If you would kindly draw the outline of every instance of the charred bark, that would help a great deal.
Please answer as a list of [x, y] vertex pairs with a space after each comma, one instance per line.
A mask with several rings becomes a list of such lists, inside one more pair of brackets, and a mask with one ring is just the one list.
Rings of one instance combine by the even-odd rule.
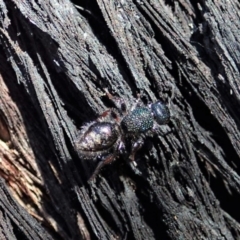
[[[2, 179], [0, 183], [0, 211], [1, 239], [178, 239], [240, 239], [240, 216], [238, 209], [240, 194], [239, 162], [240, 158], [239, 84], [239, 4], [237, 0], [214, 2], [210, 0], [196, 2], [182, 1], [108, 1], [101, 0], [81, 2], [77, 10], [69, 1], [0, 0], [0, 132], [0, 174]], [[172, 121], [138, 151], [136, 170], [130, 165], [128, 159], [121, 157], [111, 165], [104, 167], [94, 181], [88, 183], [89, 173], [94, 170], [95, 162], [81, 160], [74, 146], [74, 140], [82, 125], [97, 118], [99, 114], [111, 106], [104, 94], [104, 88], [131, 103], [141, 91], [144, 103], [160, 99], [171, 104]]]

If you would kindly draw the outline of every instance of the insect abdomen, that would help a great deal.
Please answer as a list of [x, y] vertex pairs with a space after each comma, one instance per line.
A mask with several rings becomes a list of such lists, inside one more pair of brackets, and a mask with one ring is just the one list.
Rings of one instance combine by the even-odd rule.
[[95, 123], [89, 127], [89, 129], [76, 140], [76, 146], [78, 150], [83, 151], [93, 151], [95, 152], [105, 150], [111, 148], [117, 140], [119, 135], [119, 131], [117, 125], [113, 124], [114, 123], [102, 122], [97, 122]]

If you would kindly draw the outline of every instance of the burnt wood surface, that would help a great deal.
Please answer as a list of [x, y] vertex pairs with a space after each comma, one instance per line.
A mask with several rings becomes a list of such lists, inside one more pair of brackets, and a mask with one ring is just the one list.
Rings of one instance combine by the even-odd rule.
[[[207, 0], [193, 1], [184, 0], [170, 1], [89, 0], [72, 3], [66, 0], [0, 0], [0, 177], [0, 239], [149, 239], [228, 239], [240, 239], [240, 214], [239, 210], [240, 194], [240, 131], [240, 96], [239, 53], [240, 5], [238, 0], [220, 1]], [[148, 139], [136, 157], [136, 166], [130, 165], [128, 159], [121, 157], [101, 170], [100, 174], [90, 183], [88, 179], [96, 164], [80, 158], [74, 146], [74, 140], [83, 124], [94, 120], [112, 105], [105, 96], [104, 88], [131, 104], [140, 92], [144, 104], [161, 99], [170, 105], [172, 117], [169, 124], [161, 128], [158, 135]]]

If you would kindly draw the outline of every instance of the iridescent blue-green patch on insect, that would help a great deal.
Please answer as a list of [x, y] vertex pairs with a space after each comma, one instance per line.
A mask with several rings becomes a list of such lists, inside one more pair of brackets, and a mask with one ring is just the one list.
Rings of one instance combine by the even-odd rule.
[[143, 133], [153, 128], [153, 118], [151, 112], [152, 111], [148, 108], [142, 107], [138, 107], [132, 111], [127, 115], [124, 117], [121, 123], [121, 127], [123, 128], [124, 132], [129, 133], [137, 134], [138, 133]]

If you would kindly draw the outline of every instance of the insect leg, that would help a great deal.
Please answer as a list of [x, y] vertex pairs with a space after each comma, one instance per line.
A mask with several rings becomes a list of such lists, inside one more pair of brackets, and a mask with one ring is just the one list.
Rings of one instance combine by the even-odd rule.
[[120, 118], [119, 115], [115, 109], [109, 109], [105, 111], [97, 118], [97, 121], [101, 121], [105, 119], [110, 119], [108, 118], [113, 119], [117, 122], [120, 122]]
[[120, 112], [120, 113], [125, 114], [126, 114], [127, 108], [127, 106], [125, 102], [122, 98], [116, 97], [109, 93], [107, 89], [105, 88], [106, 95], [109, 99]]
[[141, 136], [136, 140], [138, 141], [135, 141], [132, 145], [131, 153], [129, 157], [130, 160], [133, 161], [135, 160], [135, 155], [138, 150], [143, 146], [144, 142], [144, 140], [142, 136]]
[[98, 174], [102, 167], [108, 164], [109, 164], [115, 160], [116, 156], [115, 154], [109, 154], [111, 155], [107, 155], [104, 159], [100, 161], [93, 173], [89, 180], [90, 181], [92, 181], [96, 176]]

